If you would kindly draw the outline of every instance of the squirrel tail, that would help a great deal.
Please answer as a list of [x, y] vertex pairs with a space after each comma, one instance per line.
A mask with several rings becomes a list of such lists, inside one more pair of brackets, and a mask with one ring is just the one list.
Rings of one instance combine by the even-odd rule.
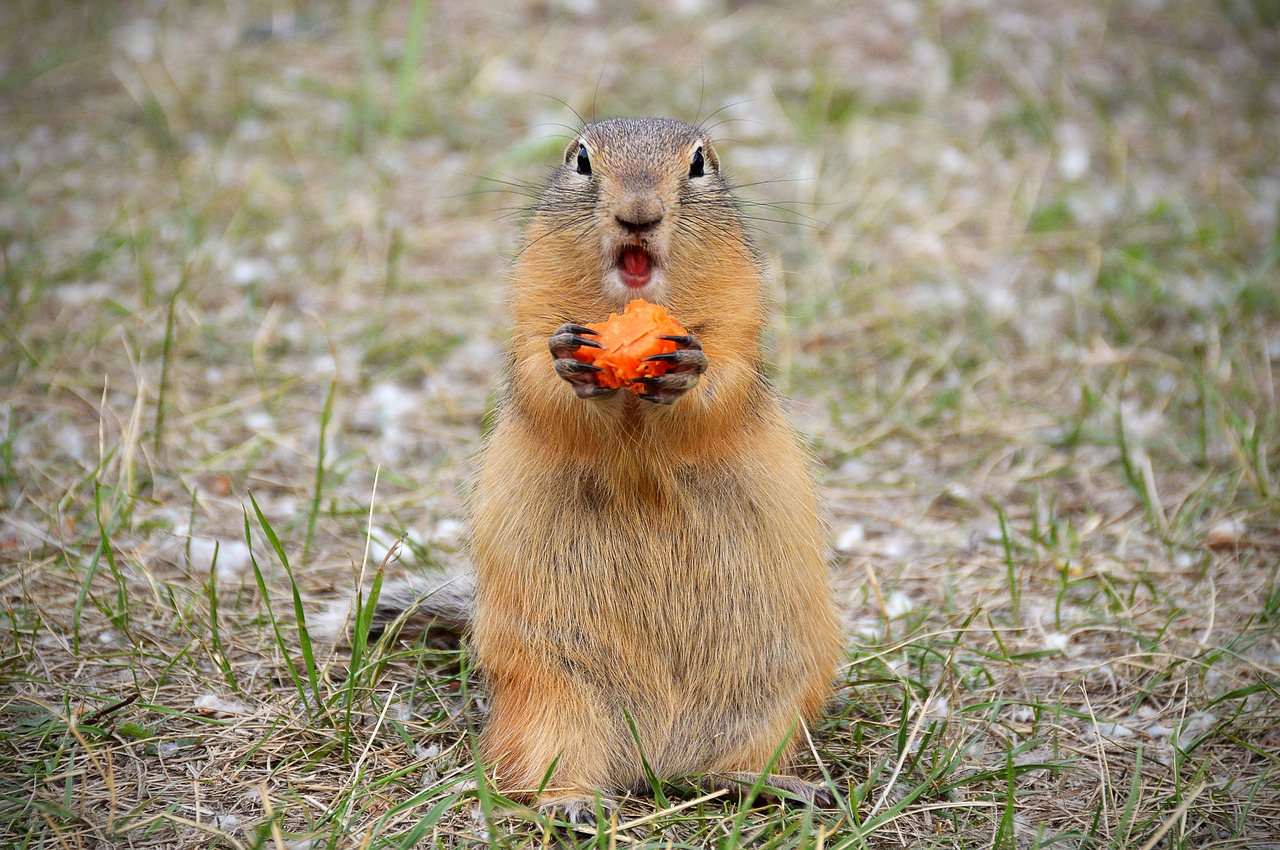
[[[385, 582], [381, 587], [373, 611], [368, 634], [369, 642], [377, 640], [388, 630], [397, 630], [401, 638], [412, 639], [424, 632], [432, 643], [455, 644], [470, 631], [473, 617], [475, 586], [474, 574], [468, 569], [452, 569], [413, 575]], [[309, 630], [312, 635], [338, 643], [349, 643], [356, 620], [356, 596], [332, 602], [310, 621]], [[359, 598], [367, 603], [370, 591], [367, 587]]]

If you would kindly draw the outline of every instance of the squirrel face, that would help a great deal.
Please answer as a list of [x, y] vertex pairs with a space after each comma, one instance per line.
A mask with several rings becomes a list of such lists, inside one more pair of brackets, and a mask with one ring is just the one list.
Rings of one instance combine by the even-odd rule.
[[535, 211], [534, 239], [549, 239], [562, 268], [584, 269], [582, 284], [600, 287], [597, 292], [620, 307], [635, 298], [664, 302], [674, 279], [688, 277], [680, 271], [700, 267], [701, 255], [729, 236], [742, 241], [735, 202], [719, 171], [719, 160], [709, 138], [699, 129], [677, 121], [662, 119], [615, 119], [587, 125], [565, 150], [562, 163], [551, 178]]

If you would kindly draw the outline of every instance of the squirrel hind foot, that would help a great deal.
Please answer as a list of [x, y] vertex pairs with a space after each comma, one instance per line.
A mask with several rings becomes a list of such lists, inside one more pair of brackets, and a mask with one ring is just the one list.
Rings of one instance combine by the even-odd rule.
[[[837, 797], [825, 786], [785, 774], [770, 774], [763, 781], [754, 799], [771, 804], [803, 804], [825, 809], [836, 808]], [[697, 786], [704, 794], [720, 790], [728, 791], [730, 795], [745, 800], [752, 789], [760, 779], [759, 775], [746, 772], [728, 772], [704, 775], [697, 780]]]
[[587, 796], [540, 798], [536, 804], [537, 811], [549, 819], [564, 821], [573, 826], [595, 826], [601, 817], [605, 821], [610, 820], [619, 806], [619, 801], [612, 797], [602, 795], [598, 797]]

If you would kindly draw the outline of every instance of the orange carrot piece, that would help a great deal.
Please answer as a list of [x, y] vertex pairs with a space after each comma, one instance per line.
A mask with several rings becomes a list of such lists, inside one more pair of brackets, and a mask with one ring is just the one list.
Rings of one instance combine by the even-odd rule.
[[674, 352], [677, 348], [675, 342], [658, 338], [664, 335], [682, 336], [689, 333], [662, 306], [637, 299], [630, 301], [622, 314], [612, 314], [603, 322], [589, 323], [585, 326], [599, 332], [599, 336], [591, 338], [605, 345], [603, 349], [582, 347], [573, 356], [581, 362], [594, 364], [604, 370], [596, 377], [602, 387], [617, 388], [625, 387], [637, 393], [645, 393], [647, 389], [644, 384], [638, 382], [640, 378], [662, 376], [669, 368], [669, 364], [661, 361], [647, 362], [643, 358], [658, 354]]

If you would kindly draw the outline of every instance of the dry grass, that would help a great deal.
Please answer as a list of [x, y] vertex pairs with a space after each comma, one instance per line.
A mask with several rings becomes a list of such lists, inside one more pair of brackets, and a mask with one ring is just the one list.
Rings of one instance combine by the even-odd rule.
[[[460, 845], [1208, 848], [1280, 846], [1280, 419], [1276, 404], [1280, 343], [1280, 86], [1275, 2], [844, 4], [672, 2], [637, 10], [613, 0], [372, 6], [28, 2], [0, 6], [0, 242], [3, 282], [0, 514], [0, 844], [14, 847]], [[816, 453], [831, 507], [839, 599], [848, 616], [850, 661], [804, 770], [827, 778], [845, 802], [839, 812], [807, 812], [684, 797], [630, 801], [609, 829], [571, 832], [492, 797], [474, 765], [472, 740], [483, 706], [463, 656], [423, 647], [376, 648], [349, 671], [320, 647], [307, 659], [295, 607], [351, 587], [373, 525], [372, 565], [403, 530], [416, 561], [464, 558], [462, 499], [503, 343], [502, 286], [519, 227], [510, 217], [576, 120], [558, 97], [582, 114], [709, 115], [776, 267], [775, 373]]]

